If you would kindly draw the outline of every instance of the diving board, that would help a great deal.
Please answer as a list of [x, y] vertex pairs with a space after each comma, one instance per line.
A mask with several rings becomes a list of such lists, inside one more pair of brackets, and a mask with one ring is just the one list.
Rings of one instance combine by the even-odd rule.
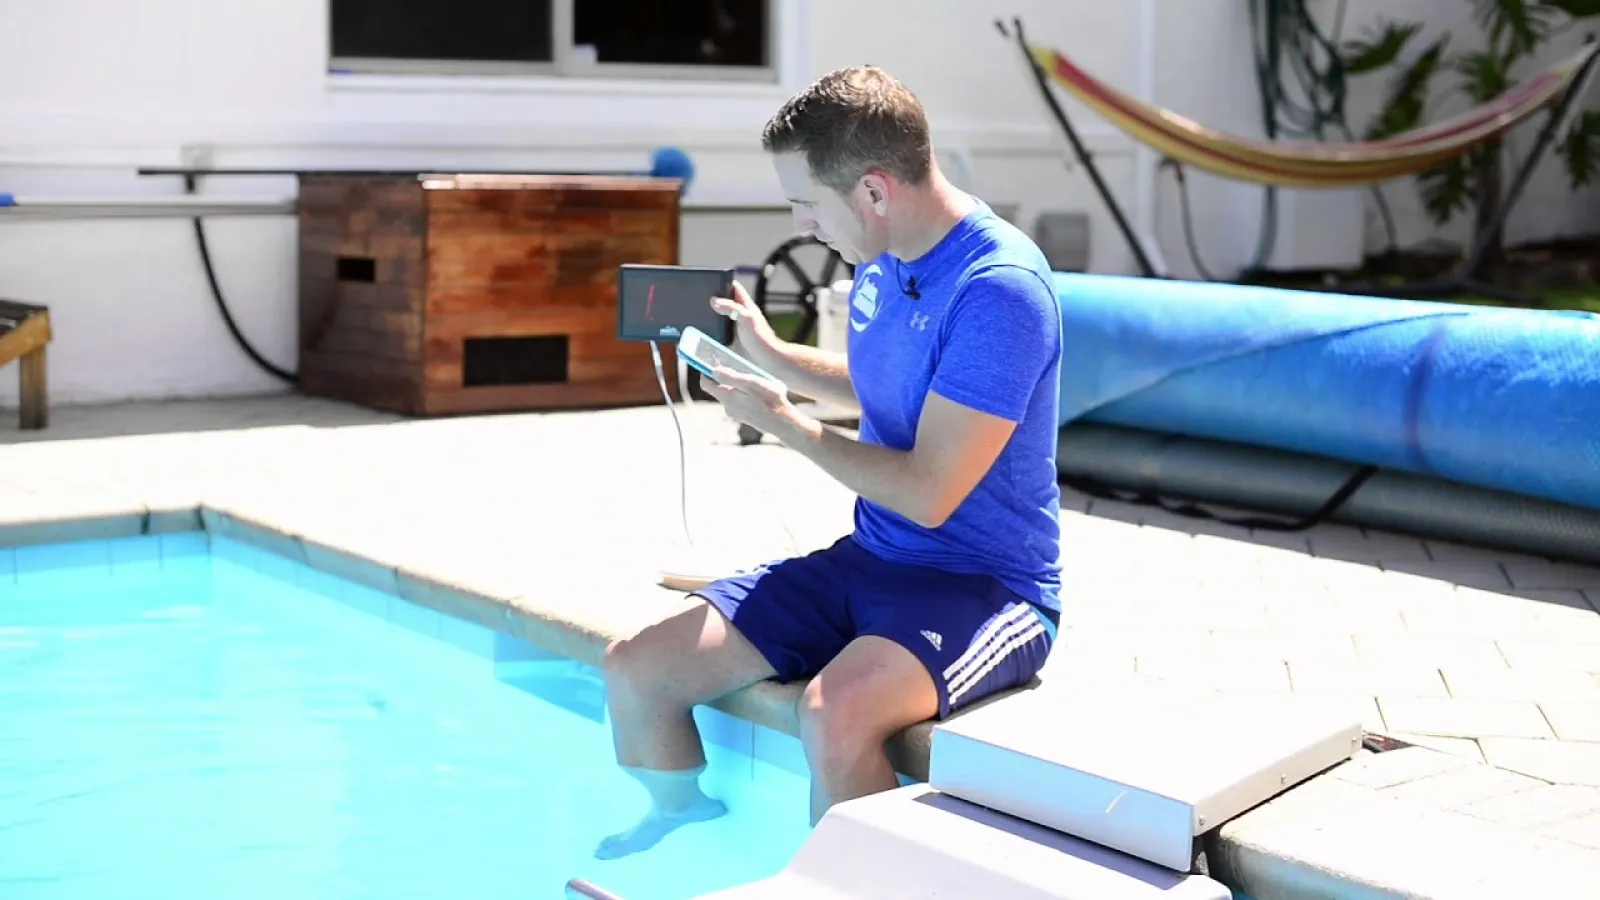
[[0, 299], [0, 368], [17, 361], [20, 366], [20, 428], [24, 430], [42, 430], [48, 426], [47, 364], [47, 348], [52, 338], [50, 318], [46, 307]]

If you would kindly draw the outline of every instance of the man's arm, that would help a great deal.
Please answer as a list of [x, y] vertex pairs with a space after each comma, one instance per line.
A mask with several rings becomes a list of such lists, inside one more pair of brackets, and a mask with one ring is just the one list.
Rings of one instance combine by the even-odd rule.
[[812, 399], [826, 402], [859, 412], [859, 403], [849, 373], [845, 353], [837, 351], [827, 351], [806, 345], [777, 339], [770, 351], [752, 355], [752, 360], [786, 384], [793, 392]]
[[792, 408], [777, 438], [811, 460], [855, 494], [892, 510], [923, 527], [936, 529], [956, 510], [987, 472], [1013, 433], [1016, 423], [953, 402], [931, 391], [924, 405], [913, 450], [904, 451], [857, 441]]
[[859, 410], [860, 404], [852, 385], [844, 352], [827, 351], [781, 339], [774, 332], [764, 313], [758, 308], [741, 283], [734, 281], [731, 298], [713, 298], [712, 307], [724, 315], [737, 314], [733, 349], [783, 382], [797, 394], [837, 405], [850, 410]]
[[789, 407], [775, 436], [807, 457], [855, 493], [888, 508], [925, 527], [937, 528], [957, 509], [993, 465], [1024, 414], [1040, 374], [1057, 362], [1060, 344], [1060, 317], [1053, 292], [1029, 271], [1002, 266], [973, 278], [949, 316], [940, 361], [922, 410], [913, 447], [907, 451], [860, 443]]

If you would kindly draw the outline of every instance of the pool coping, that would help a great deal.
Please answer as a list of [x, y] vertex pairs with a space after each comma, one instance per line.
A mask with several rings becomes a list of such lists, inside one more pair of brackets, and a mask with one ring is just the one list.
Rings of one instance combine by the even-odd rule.
[[[1206, 873], [1256, 900], [1313, 897], [1451, 897], [1488, 891], [1529, 893], [1531, 883], [1570, 884], [1600, 878], [1600, 852], [1518, 831], [1490, 821], [1410, 802], [1384, 793], [1386, 788], [1474, 769], [1504, 771], [1426, 748], [1411, 747], [1379, 754], [1362, 753], [1208, 832], [1200, 841]], [[311, 513], [282, 517], [246, 503], [205, 500], [149, 505], [108, 497], [77, 509], [0, 511], [0, 548], [198, 532], [229, 538], [444, 614], [500, 632], [577, 661], [598, 667], [606, 645], [644, 620], [590, 603], [561, 602], [559, 585], [533, 597], [524, 586], [460, 576], [403, 558], [406, 551], [356, 529], [302, 526], [316, 519]], [[797, 737], [796, 705], [804, 685], [763, 682], [706, 704], [732, 716]], [[891, 759], [902, 774], [926, 782], [933, 721], [907, 728], [887, 744]], [[651, 585], [658, 594], [632, 612], [656, 618], [667, 612], [662, 597], [689, 597]]]

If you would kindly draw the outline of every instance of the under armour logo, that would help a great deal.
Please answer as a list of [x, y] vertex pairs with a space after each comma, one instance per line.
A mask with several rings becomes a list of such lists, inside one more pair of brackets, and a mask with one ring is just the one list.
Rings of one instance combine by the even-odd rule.
[[935, 632], [924, 630], [920, 632], [923, 637], [928, 640], [935, 650], [942, 650], [942, 636]]
[[930, 320], [929, 314], [923, 313], [913, 313], [910, 319], [910, 326], [915, 329], [920, 331], [925, 330]]

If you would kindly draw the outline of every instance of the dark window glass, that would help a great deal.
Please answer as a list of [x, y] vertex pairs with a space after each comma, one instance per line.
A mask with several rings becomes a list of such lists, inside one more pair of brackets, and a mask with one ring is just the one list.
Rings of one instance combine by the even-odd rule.
[[550, 62], [553, 58], [551, 0], [331, 0], [331, 49], [333, 57], [490, 62]]
[[768, 51], [768, 0], [574, 0], [574, 45], [593, 45], [600, 63], [611, 63], [704, 66], [763, 67], [771, 64]]

